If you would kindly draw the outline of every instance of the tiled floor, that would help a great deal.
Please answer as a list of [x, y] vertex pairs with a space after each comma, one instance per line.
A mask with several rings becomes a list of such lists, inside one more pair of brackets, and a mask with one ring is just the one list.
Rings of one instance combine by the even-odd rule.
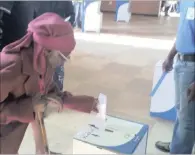
[[[154, 147], [155, 141], [160, 140], [168, 141], [171, 139], [172, 123], [149, 117], [150, 99], [148, 95], [151, 89], [154, 65], [159, 60], [165, 58], [171, 47], [175, 34], [177, 22], [175, 18], [171, 21], [170, 19], [158, 19], [154, 17], [148, 17], [134, 16], [130, 24], [119, 23], [117, 24], [112, 21], [107, 21], [104, 24], [103, 32], [116, 33], [114, 34], [83, 34], [78, 32], [74, 34], [77, 39], [77, 45], [70, 62], [65, 65], [65, 88], [70, 91], [76, 94], [84, 94], [96, 96], [101, 92], [106, 94], [108, 97], [108, 113], [114, 115], [145, 123], [149, 125], [150, 129], [147, 152], [149, 154], [161, 154]], [[51, 116], [46, 120], [50, 146], [52, 150], [58, 151], [64, 153], [71, 153], [72, 149], [72, 137], [78, 129], [80, 127], [85, 124], [90, 117], [87, 115], [69, 111], [65, 111], [61, 115], [55, 114]], [[29, 128], [24, 139], [20, 152], [23, 153], [33, 153], [33, 146], [34, 146], [30, 128]], [[118, 33], [126, 32], [125, 37]], [[108, 15], [104, 18], [108, 19], [112, 15]]]
[[103, 27], [102, 32], [107, 33], [127, 34], [133, 36], [138, 36], [143, 37], [165, 39], [169, 38], [174, 38], [178, 21], [178, 17], [164, 17], [162, 16], [158, 18], [156, 17], [145, 16], [139, 15], [135, 15], [131, 17], [130, 23], [116, 22], [114, 21], [115, 17], [113, 14], [112, 14], [106, 13], [108, 14], [104, 14], [103, 20], [104, 19], [103, 23]]

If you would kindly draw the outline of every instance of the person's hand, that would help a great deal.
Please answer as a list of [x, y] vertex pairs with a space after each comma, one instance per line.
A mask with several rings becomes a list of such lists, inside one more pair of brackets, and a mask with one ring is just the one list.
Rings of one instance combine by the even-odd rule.
[[97, 98], [94, 98], [93, 106], [92, 111], [93, 112], [98, 113], [99, 112], [98, 108], [98, 104], [99, 102]]
[[195, 82], [193, 82], [188, 88], [187, 92], [188, 102], [190, 102], [195, 101]]
[[170, 72], [173, 68], [173, 59], [169, 58], [167, 58], [163, 63], [162, 68], [164, 73], [165, 72]]
[[46, 99], [46, 100], [49, 106], [52, 107], [52, 106], [57, 108], [59, 113], [60, 112], [63, 110], [63, 97], [62, 96], [55, 93], [49, 93], [47, 96], [46, 94], [44, 98]]
[[63, 97], [66, 101], [67, 98], [72, 98], [74, 100], [75, 99], [78, 101], [76, 102], [85, 103], [92, 103], [92, 107], [91, 111], [97, 113], [98, 113], [98, 99], [93, 97], [87, 96], [73, 96], [73, 94], [67, 91], [64, 91], [63, 93]]
[[64, 99], [66, 97], [72, 97], [73, 96], [72, 93], [68, 92], [69, 91], [64, 91], [63, 93], [62, 91]]
[[97, 98], [95, 98], [91, 96], [82, 95], [76, 96], [72, 95], [70, 96], [66, 96], [64, 99], [64, 107], [65, 109], [69, 109], [73, 110], [87, 113], [91, 113], [92, 111], [94, 112], [98, 112], [98, 106], [97, 108], [98, 102]]
[[46, 109], [49, 104], [50, 107], [54, 107], [58, 109], [58, 112], [62, 111], [63, 107], [63, 100], [61, 96], [57, 96], [59, 95], [55, 93], [50, 93], [46, 95], [44, 95], [42, 96], [38, 94], [33, 97], [33, 101], [34, 111], [37, 112], [45, 112]]
[[44, 97], [39, 94], [36, 94], [34, 97], [33, 95], [32, 102], [34, 110], [34, 112], [39, 112], [43, 113], [44, 112], [47, 105], [47, 101]]

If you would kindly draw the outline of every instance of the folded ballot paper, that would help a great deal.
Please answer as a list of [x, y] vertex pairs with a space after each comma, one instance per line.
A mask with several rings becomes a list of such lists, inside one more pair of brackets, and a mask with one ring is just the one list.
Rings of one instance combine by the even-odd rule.
[[106, 118], [107, 101], [107, 96], [101, 93], [100, 93], [98, 98], [98, 102], [97, 109], [98, 107], [98, 112], [95, 119], [96, 125], [98, 128], [102, 128], [103, 129], [105, 128]]

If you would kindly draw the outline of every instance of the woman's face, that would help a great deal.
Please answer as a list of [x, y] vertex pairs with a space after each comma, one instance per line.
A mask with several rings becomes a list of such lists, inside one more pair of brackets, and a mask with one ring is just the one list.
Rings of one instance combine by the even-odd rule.
[[51, 52], [46, 52], [46, 56], [48, 61], [52, 67], [53, 68], [55, 68], [59, 66], [63, 65], [67, 58], [58, 51], [49, 51]]

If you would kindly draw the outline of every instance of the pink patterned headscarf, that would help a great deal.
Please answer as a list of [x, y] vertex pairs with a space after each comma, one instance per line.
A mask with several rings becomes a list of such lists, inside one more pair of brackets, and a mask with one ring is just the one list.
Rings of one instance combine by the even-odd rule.
[[40, 82], [40, 89], [41, 93], [44, 93], [45, 91], [44, 81], [46, 72], [46, 63], [45, 50], [56, 50], [61, 52], [64, 56], [68, 56], [73, 50], [75, 46], [75, 42], [73, 30], [71, 26], [68, 22], [65, 22], [63, 18], [54, 13], [46, 13], [38, 17], [29, 23], [27, 33], [24, 37], [19, 40], [8, 45], [1, 51], [4, 52], [20, 52], [20, 49], [25, 47], [29, 47], [32, 42], [34, 42], [34, 51], [33, 66], [35, 70], [36, 71], [41, 75]]

